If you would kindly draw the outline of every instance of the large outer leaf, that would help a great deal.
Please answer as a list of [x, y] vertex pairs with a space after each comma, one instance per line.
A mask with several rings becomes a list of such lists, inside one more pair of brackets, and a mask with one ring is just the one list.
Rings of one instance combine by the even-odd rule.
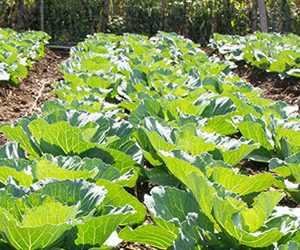
[[[170, 102], [163, 102], [164, 107], [165, 117], [168, 117], [170, 121], [171, 120], [175, 118], [178, 119], [179, 114], [183, 114], [184, 115], [188, 114], [191, 115], [198, 116], [201, 114], [205, 107], [205, 105], [201, 106], [202, 105], [195, 106], [190, 102], [183, 99], [176, 99]], [[166, 99], [161, 99], [164, 100]]]
[[[119, 208], [115, 209], [108, 214], [84, 220], [84, 221], [76, 226], [76, 235], [75, 244], [81, 249], [89, 249], [93, 246], [102, 246], [109, 236], [116, 230], [117, 226], [123, 222], [126, 217], [128, 217], [128, 213], [134, 213], [134, 210], [127, 206], [121, 209]], [[65, 247], [72, 247], [73, 250], [77, 248], [69, 245]]]
[[196, 201], [192, 194], [170, 187], [156, 187], [151, 190], [151, 196], [145, 194], [145, 203], [148, 209], [153, 216], [157, 218], [160, 218], [166, 221], [176, 221], [183, 222], [186, 218], [186, 214], [194, 212], [199, 212], [199, 206]]
[[254, 115], [250, 114], [243, 117], [235, 117], [234, 122], [237, 127], [245, 138], [250, 140], [251, 139], [260, 144], [260, 146], [264, 147], [270, 150], [274, 149], [274, 143], [272, 139], [272, 136], [269, 130], [268, 130], [266, 122], [263, 120], [253, 116]]
[[76, 127], [71, 127], [67, 122], [61, 121], [63, 122], [58, 122], [54, 124], [46, 126], [42, 128], [42, 132], [40, 135], [41, 141], [40, 141], [43, 152], [55, 154], [57, 151], [57, 155], [70, 155], [79, 154], [91, 148], [95, 147], [95, 144], [85, 141], [83, 137], [82, 133], [80, 129]]
[[217, 98], [212, 100], [208, 106], [206, 106], [206, 107], [202, 113], [201, 116], [206, 117], [211, 117], [225, 115], [228, 113], [232, 113], [232, 112], [236, 111], [236, 107], [234, 103], [230, 98], [226, 97], [220, 97], [222, 98]]
[[[193, 135], [187, 132], [183, 132], [185, 133], [181, 133], [176, 143], [176, 148], [178, 148], [184, 151], [188, 152], [193, 155], [199, 155], [204, 152], [213, 151], [216, 147], [216, 145], [212, 143], [209, 143], [205, 142], [203, 138], [197, 136], [193, 136]], [[164, 150], [167, 151], [169, 150]]]
[[23, 172], [19, 172], [13, 168], [7, 167], [3, 166], [5, 167], [0, 167], [0, 182], [5, 183], [7, 179], [11, 176], [12, 177], [17, 181], [18, 181], [20, 185], [28, 187], [33, 183], [33, 177]]
[[236, 193], [240, 195], [244, 195], [255, 192], [259, 192], [271, 187], [275, 181], [274, 177], [269, 173], [260, 174], [248, 177], [249, 176], [239, 174], [235, 174], [233, 170], [229, 169], [221, 168], [212, 168], [212, 174], [211, 178], [212, 178], [214, 182], [221, 184], [225, 187], [226, 190]]
[[34, 143], [32, 141], [28, 136], [23, 130], [21, 127], [10, 127], [9, 125], [5, 125], [0, 127], [0, 131], [6, 135], [10, 141], [15, 141], [19, 143], [22, 149], [23, 149], [34, 156], [37, 157], [39, 156], [39, 152], [33, 147]]
[[139, 104], [135, 110], [133, 110], [131, 114], [129, 119], [130, 123], [131, 123], [136, 126], [137, 125], [141, 122], [147, 117], [152, 116], [157, 117], [164, 118], [162, 111], [162, 108], [160, 103], [151, 99], [145, 99]]
[[270, 170], [279, 174], [283, 176], [283, 177], [287, 177], [291, 175], [294, 177], [298, 184], [299, 182], [300, 184], [300, 166], [299, 168], [300, 160], [300, 151], [295, 154], [287, 158], [283, 161], [277, 158], [273, 158], [270, 162], [269, 166]]
[[[68, 157], [60, 156], [55, 157], [51, 155], [45, 155], [42, 159], [47, 159], [45, 160], [49, 161], [63, 169], [68, 170], [77, 171], [81, 171], [86, 170], [90, 172], [91, 171], [97, 170], [97, 174], [94, 178], [95, 180], [99, 179], [103, 179], [111, 181], [113, 181], [119, 178], [121, 178], [120, 176], [120, 172], [115, 168], [111, 165], [104, 163], [101, 159], [93, 158], [81, 158], [77, 156], [71, 156], [73, 157], [67, 156]], [[41, 159], [36, 159], [38, 161]]]
[[[161, 161], [161, 160], [157, 154], [156, 150], [150, 141], [147, 134], [144, 130], [140, 129], [139, 129], [134, 133], [132, 135], [138, 142], [139, 143], [143, 153], [144, 157], [154, 166], [158, 166], [162, 164]], [[155, 136], [159, 137], [158, 135]]]
[[178, 233], [178, 229], [172, 224], [170, 224], [170, 227], [168, 231], [163, 228], [158, 226], [154, 226], [150, 224], [146, 224], [137, 228], [134, 230], [132, 230], [128, 227], [126, 227], [120, 231], [119, 236], [121, 238], [124, 240], [131, 242], [138, 242], [150, 245], [156, 247], [160, 249], [166, 249], [173, 244], [174, 239], [176, 238]]
[[23, 149], [22, 149], [18, 143], [14, 142], [8, 142], [0, 148], [0, 158], [15, 159], [25, 158], [25, 154]]
[[146, 209], [143, 205], [143, 204], [138, 201], [138, 199], [131, 195], [125, 190], [120, 186], [111, 182], [104, 180], [97, 180], [96, 185], [100, 186], [104, 186], [107, 191], [107, 193], [103, 201], [103, 204], [110, 205], [116, 207], [122, 207], [128, 204], [129, 205], [135, 210], [135, 214], [129, 214], [125, 219], [124, 217], [122, 223], [126, 224], [129, 223], [132, 225], [135, 224], [140, 223], [145, 220], [146, 213]]
[[[156, 187], [151, 190], [151, 196], [147, 195], [145, 197], [145, 202], [156, 225], [157, 226], [145, 225], [140, 227], [132, 231], [128, 228], [123, 229], [120, 233], [120, 237], [128, 241], [136, 241], [141, 242], [165, 249], [169, 246], [174, 245], [175, 249], [181, 249], [180, 247], [187, 249], [208, 245], [213, 236], [210, 232], [214, 232], [213, 224], [209, 220], [200, 210], [196, 201], [192, 194], [175, 188], [165, 187]], [[179, 232], [180, 238], [177, 237]], [[160, 232], [158, 234], [154, 232]], [[176, 239], [176, 242], [172, 241]]]
[[[273, 228], [266, 230], [264, 232], [254, 231], [261, 227], [276, 204], [276, 203], [284, 196], [277, 191], [270, 192], [265, 194], [263, 193], [258, 197], [253, 209], [245, 210], [245, 204], [235, 199], [229, 197], [219, 198], [216, 189], [201, 176], [194, 172], [186, 177], [188, 184], [195, 196], [201, 208], [211, 221], [220, 225], [228, 234], [237, 239], [240, 244], [252, 247], [266, 247], [279, 240], [284, 234], [279, 231], [278, 228]], [[256, 213], [264, 206], [263, 213]], [[222, 229], [215, 224], [217, 231]], [[253, 214], [255, 218], [252, 225]]]
[[39, 180], [41, 180], [47, 178], [54, 178], [58, 180], [63, 180], [68, 179], [73, 180], [77, 179], [82, 178], [86, 180], [89, 179], [94, 179], [97, 174], [97, 169], [94, 169], [90, 171], [86, 170], [76, 170], [78, 171], [63, 169], [56, 165], [49, 162], [49, 161], [45, 160], [41, 160], [35, 163], [35, 177]]
[[286, 63], [282, 60], [277, 60], [275, 61], [270, 64], [269, 71], [272, 72], [281, 72], [285, 71], [286, 67]]
[[0, 221], [0, 228], [9, 242], [17, 249], [35, 249], [48, 247], [61, 237], [66, 231], [70, 229], [72, 225], [68, 220], [73, 218], [74, 220], [78, 207], [65, 207], [58, 203], [49, 203], [29, 211], [23, 218], [23, 221], [19, 224], [8, 212], [1, 208]]
[[223, 135], [229, 135], [237, 133], [238, 131], [231, 121], [230, 114], [229, 115], [221, 116], [215, 116], [211, 118], [207, 118], [199, 121], [199, 128], [207, 132], [211, 133], [215, 132], [220, 134]]
[[270, 192], [265, 192], [261, 193], [254, 199], [254, 203], [252, 208], [243, 211], [241, 214], [244, 220], [245, 227], [247, 227], [247, 230], [252, 233], [259, 229], [269, 217], [272, 211], [276, 205], [283, 197], [284, 196], [276, 191], [268, 191]]
[[221, 229], [217, 223], [212, 213], [213, 206], [212, 201], [216, 195], [216, 191], [212, 185], [207, 184], [204, 178], [199, 175], [196, 174], [196, 172], [191, 172], [191, 173], [185, 176], [186, 182], [194, 194], [194, 195], [197, 200], [200, 207], [203, 212], [211, 221], [220, 233]]
[[[144, 127], [147, 134], [150, 133], [150, 135], [154, 135], [154, 133], [158, 135], [166, 142], [164, 143], [168, 142], [166, 143], [174, 144], [176, 139], [175, 137], [175, 133], [176, 129], [168, 124], [167, 122], [161, 119], [153, 117], [148, 117], [144, 119], [143, 123], [143, 127]], [[158, 145], [158, 149], [162, 149], [159, 147]]]
[[22, 226], [28, 227], [41, 226], [45, 224], [59, 224], [67, 222], [70, 218], [75, 218], [78, 208], [79, 207], [73, 206], [63, 206], [62, 204], [55, 202], [51, 203], [47, 203], [40, 206], [27, 211], [22, 218]]
[[226, 163], [233, 166], [237, 164], [241, 160], [247, 156], [247, 155], [260, 146], [252, 141], [254, 140], [247, 141], [243, 136], [238, 140], [229, 138], [216, 133], [207, 133], [201, 130], [197, 130], [197, 136], [201, 137], [207, 143], [212, 143], [216, 145], [216, 149], [212, 151], [209, 151], [209, 153], [212, 153], [215, 159], [222, 160]]
[[113, 165], [120, 173], [122, 177], [115, 181], [119, 184], [123, 186], [132, 187], [134, 186], [138, 178], [138, 174], [136, 169], [136, 165], [137, 163], [124, 153], [114, 149], [107, 148], [100, 146], [95, 147], [97, 148], [92, 148], [84, 152], [80, 155], [81, 157], [98, 158], [99, 158], [105, 162], [105, 163]]
[[139, 227], [133, 231], [128, 228], [124, 228], [120, 233], [121, 238], [128, 241], [135, 241], [145, 243], [160, 248], [165, 249], [172, 245], [179, 232], [178, 228], [180, 224], [185, 222], [187, 213], [200, 212], [199, 207], [193, 196], [189, 193], [174, 188], [166, 187], [156, 187], [151, 190], [151, 196], [147, 195], [145, 197], [145, 203], [151, 214], [157, 226], [150, 225], [146, 225]]
[[271, 229], [262, 233], [261, 232], [249, 233], [240, 228], [238, 224], [240, 222], [233, 219], [238, 216], [234, 214], [240, 211], [234, 207], [227, 199], [223, 201], [216, 197], [213, 201], [213, 208], [214, 214], [218, 222], [230, 235], [234, 237], [238, 240], [240, 244], [245, 245], [252, 247], [266, 247], [279, 240], [283, 235], [280, 231], [276, 228]]
[[163, 151], [161, 151], [160, 150], [159, 155], [165, 163], [170, 172], [181, 181], [186, 184], [186, 176], [193, 171], [196, 171], [202, 174], [203, 176], [203, 174], [199, 169], [188, 162], [185, 161], [181, 159], [176, 158], [173, 154]]
[[[294, 146], [294, 151], [297, 151], [300, 149], [299, 147], [300, 143], [300, 130], [292, 129], [281, 127], [280, 127], [276, 129], [276, 133], [278, 134], [278, 139], [280, 140], [281, 138], [285, 139]], [[297, 152], [293, 152], [295, 153]]]
[[57, 201], [63, 204], [68, 205], [75, 205], [80, 201], [80, 211], [85, 215], [89, 213], [94, 209], [101, 204], [107, 192], [104, 188], [91, 183], [87, 182], [82, 179], [74, 180], [75, 181], [68, 180], [58, 181], [54, 179], [45, 179], [47, 180], [40, 181], [31, 186], [31, 188], [34, 192], [54, 198]]
[[[248, 141], [249, 142], [244, 142], [240, 144], [237, 141], [237, 147], [238, 148], [229, 150], [230, 146], [231, 146], [229, 142], [227, 145], [225, 145], [224, 151], [220, 151], [223, 159], [225, 163], [230, 164], [228, 165], [234, 166], [240, 162], [243, 159], [250, 153], [255, 149], [259, 148], [258, 147], [258, 145]], [[225, 147], [228, 146], [229, 148]], [[215, 158], [218, 159], [218, 157]]]

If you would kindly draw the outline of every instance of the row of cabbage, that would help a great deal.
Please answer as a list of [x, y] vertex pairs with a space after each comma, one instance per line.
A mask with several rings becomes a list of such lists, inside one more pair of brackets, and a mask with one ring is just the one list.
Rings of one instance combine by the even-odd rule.
[[243, 61], [268, 72], [277, 72], [281, 79], [291, 76], [300, 77], [300, 37], [296, 35], [292, 34], [264, 33], [257, 32], [246, 36], [213, 34], [215, 35], [210, 41], [210, 47], [217, 50], [229, 60], [236, 61]]
[[39, 31], [28, 31], [23, 33], [19, 33], [10, 29], [0, 29], [0, 81], [10, 81], [15, 84], [18, 84], [20, 78], [26, 78], [28, 73], [28, 67], [32, 67], [34, 61], [44, 56], [44, 48], [50, 38], [50, 36], [43, 32]]
[[[193, 42], [180, 36], [161, 32], [149, 39], [145, 36], [128, 34], [123, 36], [104, 34], [95, 34], [71, 49], [70, 58], [61, 64], [65, 79], [56, 84], [54, 91], [60, 99], [43, 104], [43, 115], [22, 118], [15, 123], [2, 125], [0, 129], [11, 141], [0, 149], [0, 181], [3, 186], [0, 192], [0, 226], [3, 248], [10, 245], [17, 249], [35, 249], [57, 247], [72, 249], [110, 248], [123, 240], [145, 243], [161, 249], [250, 249], [258, 247], [269, 249], [296, 249], [300, 246], [299, 209], [277, 206], [286, 191], [299, 205], [300, 164], [300, 125], [296, 107], [289, 106], [285, 103], [265, 100], [258, 97], [262, 91], [243, 81], [231, 71], [234, 64], [207, 57]], [[274, 174], [268, 172], [252, 176], [241, 169], [241, 161], [246, 159], [266, 163]], [[134, 193], [134, 187], [139, 183], [150, 181], [156, 185], [142, 198], [144, 205], [128, 192]], [[150, 213], [154, 224], [145, 224], [146, 208]]]

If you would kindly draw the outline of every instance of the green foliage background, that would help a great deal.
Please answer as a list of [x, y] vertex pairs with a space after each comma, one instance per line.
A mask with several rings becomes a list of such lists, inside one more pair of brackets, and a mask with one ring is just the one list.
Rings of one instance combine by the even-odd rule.
[[[162, 0], [111, 0], [108, 32], [118, 34], [122, 34], [125, 32], [136, 33], [152, 36], [159, 30], [163, 30], [169, 32], [176, 32], [202, 44], [206, 44], [213, 33], [216, 32], [223, 34], [236, 34], [243, 35], [249, 33], [251, 26], [251, 18], [252, 0], [167, 0], [166, 3], [163, 28], [161, 22]], [[45, 3], [45, 31], [53, 37], [52, 42], [63, 43], [70, 42], [74, 43], [83, 40], [86, 35], [95, 33], [100, 31], [101, 21], [101, 15], [103, 8], [104, 0], [46, 0]], [[269, 27], [270, 31], [281, 32], [292, 32], [298, 34], [300, 33], [300, 17], [299, 9], [300, 1], [296, 0], [267, 0], [268, 15]], [[40, 0], [25, 0], [25, 9], [22, 17], [22, 27], [18, 27], [21, 30], [31, 29], [40, 30], [40, 19], [39, 8]], [[18, 1], [14, 0], [5, 0], [0, 2], [0, 27], [16, 28], [16, 24], [18, 19]]]

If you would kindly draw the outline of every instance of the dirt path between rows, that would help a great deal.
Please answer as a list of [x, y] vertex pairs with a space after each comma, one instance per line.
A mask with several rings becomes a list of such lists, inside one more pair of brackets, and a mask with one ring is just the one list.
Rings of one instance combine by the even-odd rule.
[[[9, 85], [7, 82], [0, 82], [0, 124], [9, 123], [13, 122], [23, 116], [32, 115], [40, 112], [40, 108], [45, 101], [56, 99], [55, 95], [49, 93], [51, 90], [51, 85], [56, 82], [57, 82], [63, 78], [63, 73], [60, 72], [58, 67], [61, 62], [68, 57], [55, 53], [46, 47], [45, 52], [45, 57], [40, 59], [35, 62], [32, 69], [28, 71], [28, 76], [26, 79], [22, 79], [17, 87]], [[6, 143], [7, 141], [6, 137], [0, 133], [0, 146]]]
[[292, 77], [288, 77], [282, 80], [277, 73], [266, 72], [257, 68], [253, 66], [248, 65], [243, 62], [239, 62], [236, 69], [233, 70], [233, 72], [239, 75], [242, 79], [251, 83], [255, 87], [266, 90], [261, 95], [261, 97], [267, 99], [275, 101], [284, 101], [290, 105], [297, 105], [297, 101], [300, 95], [300, 78]]

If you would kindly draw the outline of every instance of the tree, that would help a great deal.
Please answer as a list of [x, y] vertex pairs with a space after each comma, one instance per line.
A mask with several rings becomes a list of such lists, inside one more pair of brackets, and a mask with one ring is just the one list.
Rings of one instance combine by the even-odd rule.
[[104, 4], [101, 18], [101, 26], [100, 31], [103, 32], [107, 32], [108, 26], [109, 17], [110, 1], [112, 0], [104, 0]]
[[41, 0], [40, 5], [40, 11], [41, 25], [41, 30], [44, 31], [45, 31], [44, 24], [44, 0]]
[[257, 4], [257, 0], [253, 0], [252, 2], [252, 6], [251, 21], [251, 31], [254, 32], [257, 30], [257, 8], [258, 8]]
[[22, 25], [23, 21], [24, 9], [24, 0], [18, 0], [18, 12], [17, 17], [16, 30], [21, 30]]
[[165, 17], [166, 1], [167, 0], [162, 0], [161, 9], [160, 25], [159, 28], [160, 30], [164, 30]]
[[281, 17], [281, 26], [280, 31], [286, 33], [286, 32], [290, 32], [292, 29], [292, 14], [289, 2], [290, 1], [284, 0], [281, 1], [280, 9], [282, 14]]
[[264, 32], [268, 32], [267, 16], [266, 11], [266, 5], [265, 0], [258, 0], [259, 15], [260, 19], [261, 31]]
[[257, 17], [258, 19], [257, 13], [259, 9], [259, 14], [261, 30], [263, 32], [268, 32], [268, 26], [266, 10], [266, 5], [265, 0], [252, 0], [252, 4], [251, 23], [251, 31], [254, 32], [257, 30]]

